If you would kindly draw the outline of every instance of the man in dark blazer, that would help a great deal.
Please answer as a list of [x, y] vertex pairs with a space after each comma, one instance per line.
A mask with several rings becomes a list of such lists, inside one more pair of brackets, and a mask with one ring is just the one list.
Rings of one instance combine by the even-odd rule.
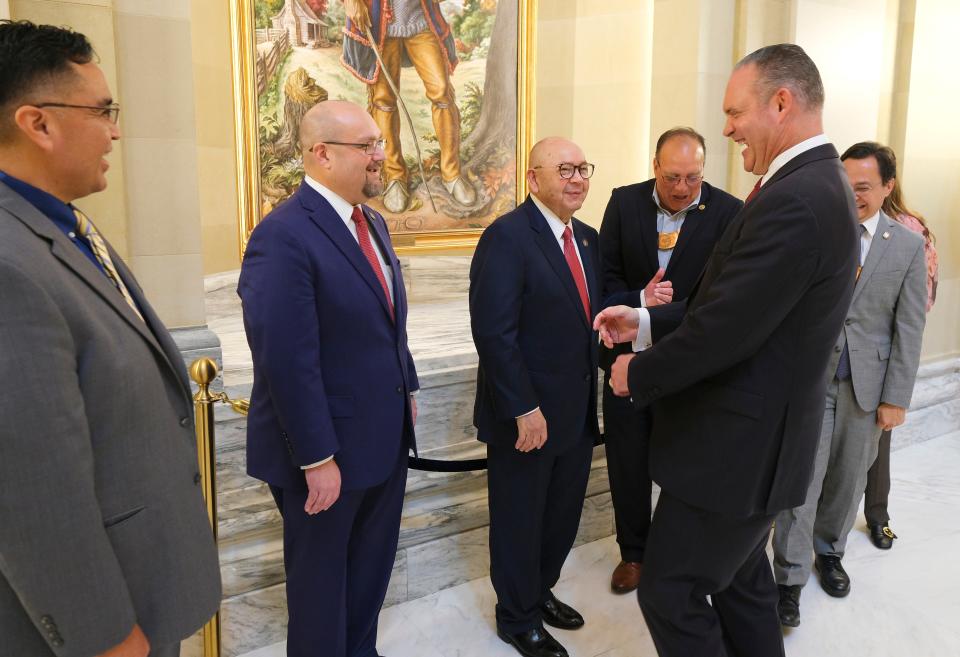
[[75, 202], [106, 187], [107, 156], [119, 134], [116, 105], [88, 40], [81, 34], [51, 26], [2, 21], [0, 29], [0, 437], [0, 654], [21, 657], [90, 657], [97, 655], [176, 657], [181, 642], [214, 615], [221, 597], [218, 558], [201, 492], [193, 424], [193, 404], [181, 354], [126, 265]]
[[802, 504], [810, 482], [824, 408], [825, 368], [851, 299], [856, 271], [856, 211], [837, 152], [822, 133], [823, 86], [816, 66], [799, 46], [784, 44], [762, 48], [738, 62], [724, 95], [725, 134], [743, 147], [744, 168], [762, 177], [722, 237], [688, 301], [640, 311], [623, 307], [605, 310], [596, 320], [605, 340], [635, 339], [636, 349], [652, 338], [653, 346], [634, 355], [621, 355], [612, 368], [611, 383], [616, 393], [630, 396], [637, 406], [658, 404], [650, 452], [652, 478], [663, 487], [648, 539], [638, 599], [660, 655], [691, 657], [727, 654], [763, 657], [784, 654], [776, 607], [778, 595], [764, 547], [776, 512]]
[[[657, 142], [653, 163], [654, 179], [613, 190], [600, 230], [600, 240], [605, 304], [651, 307], [688, 297], [718, 239], [741, 207], [743, 202], [703, 181], [705, 141], [693, 128], [677, 127], [662, 133]], [[621, 559], [611, 577], [611, 589], [617, 593], [628, 593], [638, 586], [651, 517], [651, 482], [648, 470], [648, 447], [652, 413], [647, 407], [637, 411], [627, 399], [615, 396], [607, 383], [603, 391], [604, 436], [609, 478]], [[607, 374], [618, 354], [631, 353], [629, 345], [619, 345], [611, 349], [601, 346], [600, 366]]]
[[581, 614], [557, 599], [551, 591], [576, 536], [588, 478], [594, 441], [598, 436], [596, 405], [598, 342], [591, 325], [592, 307], [600, 302], [598, 232], [572, 217], [585, 200], [593, 167], [574, 143], [555, 137], [542, 140], [531, 149], [527, 179], [532, 194], [517, 209], [498, 218], [482, 234], [470, 268], [470, 321], [479, 360], [474, 420], [480, 440], [487, 444], [490, 527], [491, 580], [497, 595], [496, 619], [498, 635], [527, 657], [565, 657], [567, 652], [543, 627], [543, 622], [562, 629], [576, 629], [585, 624]]
[[247, 435], [248, 474], [269, 483], [283, 519], [288, 618], [288, 656], [373, 657], [376, 652], [377, 621], [395, 559], [409, 450], [415, 449], [414, 432], [418, 383], [406, 336], [407, 303], [399, 264], [382, 217], [361, 203], [381, 192], [380, 168], [384, 158], [381, 132], [361, 107], [342, 101], [325, 101], [308, 111], [299, 129], [306, 176], [299, 190], [257, 225], [248, 244], [239, 281], [245, 327], [254, 362], [254, 379]]

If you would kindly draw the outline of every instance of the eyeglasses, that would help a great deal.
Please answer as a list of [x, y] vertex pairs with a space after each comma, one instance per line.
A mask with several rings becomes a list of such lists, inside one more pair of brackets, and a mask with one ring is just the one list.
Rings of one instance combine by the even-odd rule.
[[859, 183], [853, 187], [853, 192], [856, 194], [865, 194], [869, 193], [877, 187], [868, 183]]
[[677, 185], [681, 180], [685, 180], [688, 186], [694, 186], [701, 182], [703, 178], [703, 175], [694, 175], [682, 176], [675, 174], [661, 174], [661, 177], [668, 185], [673, 186]]
[[[566, 179], [571, 179], [577, 170], [580, 174], [581, 178], [585, 180], [590, 178], [593, 174], [595, 169], [595, 165], [591, 163], [584, 163], [577, 165], [570, 163], [562, 163], [556, 166], [561, 178]], [[542, 165], [532, 167], [535, 169], [544, 168]]]
[[117, 124], [120, 108], [119, 104], [114, 103], [104, 106], [90, 106], [70, 104], [49, 102], [34, 105], [34, 107], [40, 108], [49, 107], [77, 109], [84, 109], [98, 112], [100, 116], [107, 119], [112, 123]]
[[322, 141], [322, 143], [330, 145], [340, 145], [351, 146], [361, 150], [367, 155], [374, 155], [377, 150], [383, 151], [386, 143], [386, 139], [378, 139], [365, 143], [356, 143], [327, 141]]

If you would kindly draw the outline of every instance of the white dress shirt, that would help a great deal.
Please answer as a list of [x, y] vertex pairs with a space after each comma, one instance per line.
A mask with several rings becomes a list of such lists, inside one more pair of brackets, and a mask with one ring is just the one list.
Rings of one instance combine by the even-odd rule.
[[864, 264], [868, 254], [879, 223], [880, 213], [879, 209], [875, 215], [860, 224], [866, 229], [860, 232], [860, 257], [859, 264], [862, 268]]
[[[801, 154], [819, 146], [831, 143], [825, 134], [819, 134], [796, 144], [777, 155], [768, 167], [760, 182], [761, 188], [787, 163]], [[639, 316], [638, 334], [632, 345], [634, 352], [642, 351], [653, 345], [649, 313], [646, 308], [636, 308]]]

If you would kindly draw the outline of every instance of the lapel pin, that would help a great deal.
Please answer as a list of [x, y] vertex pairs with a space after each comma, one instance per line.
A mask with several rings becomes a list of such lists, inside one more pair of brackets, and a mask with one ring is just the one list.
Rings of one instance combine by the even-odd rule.
[[583, 239], [582, 242], [583, 246], [586, 247], [588, 246], [588, 242], [587, 239]]
[[698, 206], [698, 210], [702, 211], [706, 209], [706, 205], [705, 204], [701, 204]]
[[886, 231], [882, 234], [882, 238], [885, 239], [885, 240], [890, 238], [890, 233], [887, 231]]

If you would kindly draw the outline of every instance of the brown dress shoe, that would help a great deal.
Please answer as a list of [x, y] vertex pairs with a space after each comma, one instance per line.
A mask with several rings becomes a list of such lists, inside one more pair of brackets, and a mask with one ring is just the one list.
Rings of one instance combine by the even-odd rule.
[[611, 580], [611, 588], [613, 592], [620, 594], [628, 593], [635, 590], [638, 586], [642, 570], [642, 563], [636, 562], [621, 561], [613, 572]]

